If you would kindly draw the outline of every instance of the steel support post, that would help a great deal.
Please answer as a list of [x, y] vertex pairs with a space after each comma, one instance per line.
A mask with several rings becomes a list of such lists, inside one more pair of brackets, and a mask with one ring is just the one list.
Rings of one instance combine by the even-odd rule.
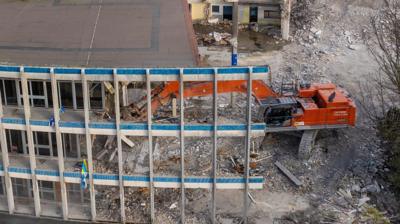
[[[15, 209], [14, 199], [12, 186], [11, 177], [10, 179], [8, 168], [9, 168], [9, 164], [8, 147], [6, 139], [6, 135], [4, 127], [2, 122], [0, 122], [0, 139], [2, 154], [3, 168], [6, 191], [7, 197], [8, 206], [9, 214], [13, 214]], [[3, 117], [3, 109], [1, 91], [0, 93], [0, 119], [4, 118]]]
[[217, 181], [217, 153], [218, 147], [217, 149], [218, 133], [218, 70], [214, 68], [213, 92], [213, 116], [214, 116], [213, 120], [214, 124], [213, 131], [213, 148], [212, 163], [213, 161], [212, 170], [213, 179], [212, 194], [212, 215], [211, 219], [213, 224], [216, 223], [216, 203]]
[[91, 212], [92, 220], [95, 221], [96, 219], [96, 213], [95, 194], [94, 190], [93, 171], [92, 147], [91, 137], [89, 125], [90, 121], [89, 106], [90, 97], [89, 96], [89, 91], [86, 76], [84, 71], [82, 68], [81, 72], [82, 86], [84, 107], [85, 125], [85, 130], [87, 154], [87, 158], [89, 174], [89, 184], [90, 198]]
[[248, 220], [248, 216], [249, 194], [249, 164], [250, 160], [251, 140], [251, 125], [252, 116], [251, 112], [252, 90], [252, 80], [253, 68], [250, 67], [249, 70], [247, 85], [247, 114], [246, 112], [247, 120], [246, 142], [245, 151], [245, 176], [244, 205], [243, 224], [247, 224]]
[[126, 222], [125, 209], [124, 185], [123, 178], [123, 168], [122, 147], [121, 135], [120, 126], [121, 122], [120, 107], [119, 86], [118, 76], [115, 68], [113, 71], [114, 83], [114, 87], [115, 91], [114, 95], [115, 105], [115, 118], [116, 128], [117, 134], [116, 132], [117, 142], [118, 163], [119, 179], [120, 200], [121, 218], [121, 222], [124, 223]]
[[60, 112], [59, 108], [60, 108], [58, 100], [58, 93], [57, 82], [55, 74], [53, 69], [52, 68], [50, 72], [51, 82], [51, 86], [53, 103], [54, 123], [56, 138], [57, 150], [58, 160], [60, 184], [62, 207], [63, 216], [64, 220], [68, 220], [68, 204], [67, 199], [66, 184], [64, 178], [64, 155], [62, 135], [60, 131], [59, 125], [60, 117]]
[[24, 68], [22, 66], [20, 72], [21, 79], [23, 98], [23, 102], [25, 118], [28, 147], [30, 160], [30, 164], [32, 180], [34, 200], [35, 210], [35, 214], [38, 218], [39, 217], [41, 213], [41, 208], [39, 191], [37, 178], [36, 177], [36, 161], [34, 145], [33, 137], [33, 133], [31, 129], [30, 122], [31, 114], [29, 100], [28, 86], [27, 79], [24, 72]]
[[185, 222], [185, 200], [186, 202], [185, 193], [185, 181], [184, 183], [185, 177], [185, 166], [184, 161], [185, 155], [184, 151], [185, 147], [184, 126], [185, 122], [184, 121], [184, 80], [183, 69], [180, 69], [179, 82], [180, 105], [180, 142], [181, 172], [181, 223], [184, 224]]
[[150, 201], [150, 213], [151, 223], [154, 223], [155, 219], [154, 198], [154, 186], [153, 159], [153, 151], [152, 122], [152, 108], [151, 101], [152, 103], [151, 88], [151, 78], [149, 69], [146, 69], [146, 80], [147, 102], [147, 114], [148, 134], [148, 138], [149, 160], [149, 179]]

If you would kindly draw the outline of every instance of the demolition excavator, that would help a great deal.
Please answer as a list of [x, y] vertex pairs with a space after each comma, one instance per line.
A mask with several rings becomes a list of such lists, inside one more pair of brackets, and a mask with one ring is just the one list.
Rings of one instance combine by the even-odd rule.
[[[281, 86], [281, 90], [277, 93], [262, 80], [252, 80], [252, 94], [258, 104], [260, 109], [256, 115], [256, 122], [265, 122], [266, 126], [265, 133], [274, 132], [301, 131], [301, 139], [298, 151], [299, 158], [304, 159], [309, 157], [313, 147], [318, 131], [322, 129], [335, 129], [355, 126], [356, 118], [356, 106], [347, 91], [331, 83], [304, 83], [292, 82], [292, 86], [287, 84]], [[180, 83], [177, 81], [168, 81], [152, 89], [152, 99], [151, 103], [152, 113], [155, 114], [160, 107], [169, 104], [173, 98], [179, 97], [179, 87]], [[183, 90], [183, 97], [187, 98], [199, 96], [205, 96], [213, 94], [214, 82], [206, 81], [208, 82], [185, 82]], [[217, 87], [218, 93], [230, 93], [234, 92], [243, 93], [247, 93], [247, 80], [240, 80], [228, 81], [222, 80], [217, 82]], [[146, 105], [146, 96], [139, 103], [130, 105], [129, 111], [134, 113], [131, 116], [143, 119], [147, 116]]]
[[[348, 93], [343, 89], [331, 83], [323, 84], [309, 84], [305, 83], [297, 85], [292, 90], [278, 93], [273, 90], [263, 80], [252, 80], [252, 94], [260, 106], [260, 110], [257, 115], [257, 120], [265, 122], [268, 129], [275, 130], [294, 130], [317, 129], [346, 127], [355, 125], [356, 117], [356, 108], [355, 104]], [[157, 87], [152, 90], [152, 114], [156, 113], [159, 107], [168, 104], [171, 100], [179, 95], [179, 81], [169, 81]], [[213, 82], [185, 82], [184, 91], [184, 98], [209, 95], [213, 94]], [[218, 81], [217, 85], [218, 93], [229, 93], [234, 92], [243, 93], [247, 93], [247, 81], [243, 80], [237, 80], [233, 81]], [[137, 114], [142, 116], [146, 116], [146, 108], [143, 104], [140, 108], [136, 108]]]

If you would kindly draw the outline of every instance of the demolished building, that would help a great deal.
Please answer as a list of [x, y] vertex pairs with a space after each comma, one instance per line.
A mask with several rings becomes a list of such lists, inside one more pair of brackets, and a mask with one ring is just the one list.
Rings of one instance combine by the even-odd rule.
[[[238, 20], [240, 24], [250, 24], [281, 26], [283, 36], [285, 40], [289, 33], [290, 10], [291, 0], [238, 0], [239, 10]], [[207, 21], [214, 23], [225, 21], [232, 21], [233, 17], [233, 1], [225, 0], [188, 0], [193, 21]]]
[[[1, 94], [0, 119], [1, 162], [0, 167], [0, 210], [8, 213], [74, 220], [87, 220], [111, 222], [174, 222], [185, 218], [185, 207], [196, 198], [203, 195], [213, 204], [214, 211], [208, 217], [215, 218], [215, 194], [220, 189], [261, 189], [265, 180], [256, 171], [252, 173], [246, 172], [245, 147], [249, 150], [251, 139], [264, 135], [265, 124], [252, 124], [248, 117], [244, 116], [251, 108], [251, 91], [238, 106], [227, 107], [228, 98], [214, 94], [213, 98], [184, 99], [177, 95], [175, 100], [162, 106], [156, 114], [152, 115], [152, 88], [166, 81], [179, 81], [183, 89], [184, 82], [215, 81], [220, 74], [226, 79], [246, 79], [252, 76], [268, 80], [269, 68], [265, 66], [257, 68], [216, 68], [202, 69], [184, 68], [198, 66], [197, 53], [191, 22], [185, 2], [179, 0], [167, 1], [81, 1], [64, 1], [18, 2], [0, 2], [1, 29], [0, 40], [0, 90]], [[87, 161], [87, 176], [81, 174]], [[153, 68], [161, 66], [169, 69]], [[177, 10], [185, 13], [173, 13]]]

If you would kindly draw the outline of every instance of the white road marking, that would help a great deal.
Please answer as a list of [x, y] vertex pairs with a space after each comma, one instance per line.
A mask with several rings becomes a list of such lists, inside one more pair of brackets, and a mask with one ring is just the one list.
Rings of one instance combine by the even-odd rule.
[[96, 20], [94, 26], [92, 36], [91, 42], [89, 48], [88, 57], [87, 55], [86, 67], [89, 63], [90, 59], [92, 53], [91, 50], [93, 46], [95, 36], [98, 22], [102, 7], [102, 1], [104, 0], [100, 0], [99, 2], [99, 6]]

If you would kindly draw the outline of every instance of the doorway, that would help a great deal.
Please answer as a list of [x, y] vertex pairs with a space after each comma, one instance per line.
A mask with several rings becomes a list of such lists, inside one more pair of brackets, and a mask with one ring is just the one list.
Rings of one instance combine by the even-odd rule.
[[250, 14], [249, 12], [250, 19], [249, 17], [250, 22], [258, 22], [258, 7], [256, 6], [251, 6], [250, 9]]
[[232, 20], [233, 18], [233, 6], [223, 6], [223, 20]]

